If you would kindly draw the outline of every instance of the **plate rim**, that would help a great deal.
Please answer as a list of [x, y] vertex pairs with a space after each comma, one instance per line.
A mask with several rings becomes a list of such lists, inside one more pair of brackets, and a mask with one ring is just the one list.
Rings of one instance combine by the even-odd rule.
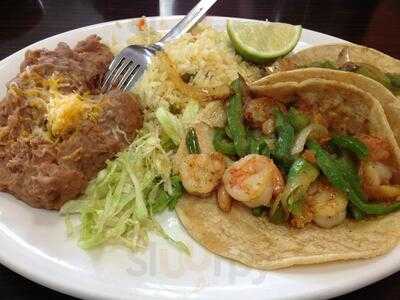
[[[88, 289], [78, 285], [73, 281], [69, 282], [64, 280], [59, 280], [40, 270], [35, 270], [17, 259], [8, 259], [12, 256], [6, 253], [0, 248], [0, 263], [14, 272], [36, 283], [46, 287], [68, 295], [85, 299], [108, 299], [115, 297], [119, 299], [118, 295], [112, 294], [109, 291]], [[332, 287], [322, 290], [314, 290], [295, 299], [317, 299], [335, 297], [362, 288], [386, 277], [396, 272], [400, 269], [400, 264], [394, 265], [371, 275], [366, 279], [353, 280], [352, 283], [340, 288]], [[142, 17], [135, 17], [98, 23], [73, 29], [50, 36], [26, 46], [4, 58], [0, 62], [0, 73], [3, 68], [6, 68], [9, 61], [22, 54], [28, 49], [37, 47], [41, 43], [60, 38], [64, 35], [84, 30], [84, 31], [120, 23], [134, 22]], [[229, 19], [247, 21], [263, 21], [259, 19], [207, 15], [206, 20], [223, 21]], [[173, 15], [171, 16], [151, 16], [145, 18], [153, 21], [173, 20], [180, 20], [184, 15]], [[344, 42], [348, 41], [316, 31], [304, 28], [302, 29], [318, 35]], [[144, 295], [140, 292], [131, 295], [140, 297], [143, 299], [160, 299], [160, 295]], [[1, 228], [2, 224], [0, 222], [0, 241], [12, 240], [15, 244], [17, 242], [9, 236], [7, 236]], [[97, 282], [93, 277], [90, 281]], [[175, 297], [179, 298], [179, 294]]]

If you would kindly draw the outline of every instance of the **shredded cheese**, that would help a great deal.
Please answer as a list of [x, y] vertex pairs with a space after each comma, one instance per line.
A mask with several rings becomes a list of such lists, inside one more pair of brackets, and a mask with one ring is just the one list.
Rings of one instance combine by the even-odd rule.
[[47, 107], [48, 130], [52, 133], [53, 136], [61, 136], [65, 134], [74, 130], [85, 118], [90, 110], [92, 105], [82, 99], [82, 97], [77, 94], [73, 93], [74, 94], [63, 95], [59, 93], [54, 93], [54, 97], [50, 97]]

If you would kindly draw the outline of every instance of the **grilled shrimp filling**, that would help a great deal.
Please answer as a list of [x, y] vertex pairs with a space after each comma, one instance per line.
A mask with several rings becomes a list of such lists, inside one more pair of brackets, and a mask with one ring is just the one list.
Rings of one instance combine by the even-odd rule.
[[[291, 93], [293, 86], [284, 87], [280, 84], [263, 94], [259, 89], [255, 92], [258, 98], [252, 99], [245, 82], [240, 78], [232, 82], [232, 95], [226, 106], [226, 127], [214, 129], [205, 125], [195, 125], [200, 146], [204, 144], [202, 154], [189, 154], [179, 161], [182, 182], [187, 192], [195, 195], [208, 196], [215, 191], [218, 207], [227, 214], [238, 201], [251, 209], [253, 214], [260, 217], [267, 215], [270, 222], [277, 223], [286, 223], [298, 228], [304, 227], [311, 222], [320, 227], [328, 229], [341, 224], [348, 218], [366, 218], [370, 215], [382, 215], [400, 209], [400, 191], [394, 148], [389, 137], [372, 135], [368, 129], [368, 119], [361, 115], [350, 115], [350, 111], [345, 109], [338, 111], [329, 107], [329, 102], [322, 101], [319, 93], [307, 91], [302, 95]], [[336, 87], [327, 84], [322, 91], [327, 94], [336, 95], [338, 103], [346, 96], [337, 93]], [[189, 151], [185, 147], [181, 144], [179, 152]], [[189, 133], [193, 140], [193, 130]], [[211, 133], [215, 129], [213, 137]]]

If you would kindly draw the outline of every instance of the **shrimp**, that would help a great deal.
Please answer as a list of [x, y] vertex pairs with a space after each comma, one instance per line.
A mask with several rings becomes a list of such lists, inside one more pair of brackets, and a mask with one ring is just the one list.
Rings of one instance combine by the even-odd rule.
[[384, 161], [390, 158], [391, 154], [391, 148], [390, 144], [386, 141], [378, 137], [373, 136], [364, 134], [362, 134], [357, 137], [367, 146], [367, 147], [369, 151], [369, 159], [373, 161]]
[[[262, 128], [263, 124], [270, 119], [273, 119], [273, 112], [272, 114], [274, 108], [278, 108], [285, 111], [285, 107], [280, 103], [276, 101], [271, 98], [255, 98], [257, 99], [252, 99], [246, 102], [244, 109], [244, 116], [249, 125], [256, 128]], [[268, 125], [271, 126], [271, 124]], [[273, 122], [272, 125], [273, 127]]]
[[291, 219], [290, 220], [290, 225], [291, 225], [296, 228], [303, 228], [308, 224], [312, 222], [314, 214], [313, 213], [310, 207], [307, 203], [304, 203], [302, 211], [300, 215], [292, 215]]
[[360, 166], [359, 173], [363, 183], [363, 190], [370, 200], [371, 199], [385, 201], [391, 201], [399, 199], [400, 195], [400, 185], [391, 185], [390, 182], [393, 176], [393, 170], [388, 166], [380, 162], [376, 161], [362, 161]]
[[261, 129], [264, 134], [268, 136], [268, 135], [272, 134], [275, 128], [275, 123], [273, 118], [271, 118], [262, 123]]
[[304, 151], [302, 155], [304, 159], [311, 163], [315, 164], [316, 162], [315, 153], [312, 151], [308, 149], [304, 150]]
[[209, 195], [219, 184], [225, 170], [225, 163], [224, 156], [216, 152], [211, 153], [193, 154], [185, 155], [179, 166], [179, 171], [182, 183], [187, 192], [191, 194], [204, 197]]
[[232, 199], [230, 195], [227, 192], [223, 184], [221, 184], [218, 189], [217, 196], [217, 203], [219, 208], [224, 212], [229, 212], [231, 209], [232, 203]]
[[306, 203], [312, 213], [312, 219], [315, 224], [323, 228], [331, 228], [340, 224], [345, 220], [346, 216], [346, 210], [348, 201], [344, 194], [340, 191], [321, 182], [316, 182], [310, 188], [308, 194], [306, 198]]
[[360, 165], [359, 174], [362, 179], [365, 186], [376, 186], [384, 184], [388, 184], [392, 176], [392, 172], [389, 167], [379, 162], [367, 161], [362, 161]]
[[387, 165], [387, 163], [391, 155], [391, 147], [389, 143], [381, 138], [364, 134], [357, 137], [367, 146], [369, 152], [368, 159], [361, 162], [359, 170], [359, 174], [362, 180], [363, 186], [363, 190], [369, 199], [381, 201], [391, 201], [400, 199], [400, 185], [394, 185], [390, 182], [394, 179], [395, 170], [391, 167]]
[[243, 203], [249, 207], [257, 207], [263, 205], [269, 205], [271, 199], [282, 191], [284, 187], [283, 178], [279, 170], [273, 162], [272, 160], [264, 156], [256, 154], [251, 154], [242, 158], [227, 168], [223, 176], [223, 181], [225, 189], [232, 198]]

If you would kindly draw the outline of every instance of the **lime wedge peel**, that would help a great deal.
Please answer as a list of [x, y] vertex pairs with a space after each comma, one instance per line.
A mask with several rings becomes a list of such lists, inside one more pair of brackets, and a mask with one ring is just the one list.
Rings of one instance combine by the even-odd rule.
[[245, 59], [257, 63], [265, 63], [290, 53], [296, 46], [301, 36], [302, 29], [301, 25], [292, 25], [283, 23], [279, 23], [256, 21], [249, 22], [228, 20], [227, 25], [227, 31], [230, 39], [237, 53], [241, 55]]

